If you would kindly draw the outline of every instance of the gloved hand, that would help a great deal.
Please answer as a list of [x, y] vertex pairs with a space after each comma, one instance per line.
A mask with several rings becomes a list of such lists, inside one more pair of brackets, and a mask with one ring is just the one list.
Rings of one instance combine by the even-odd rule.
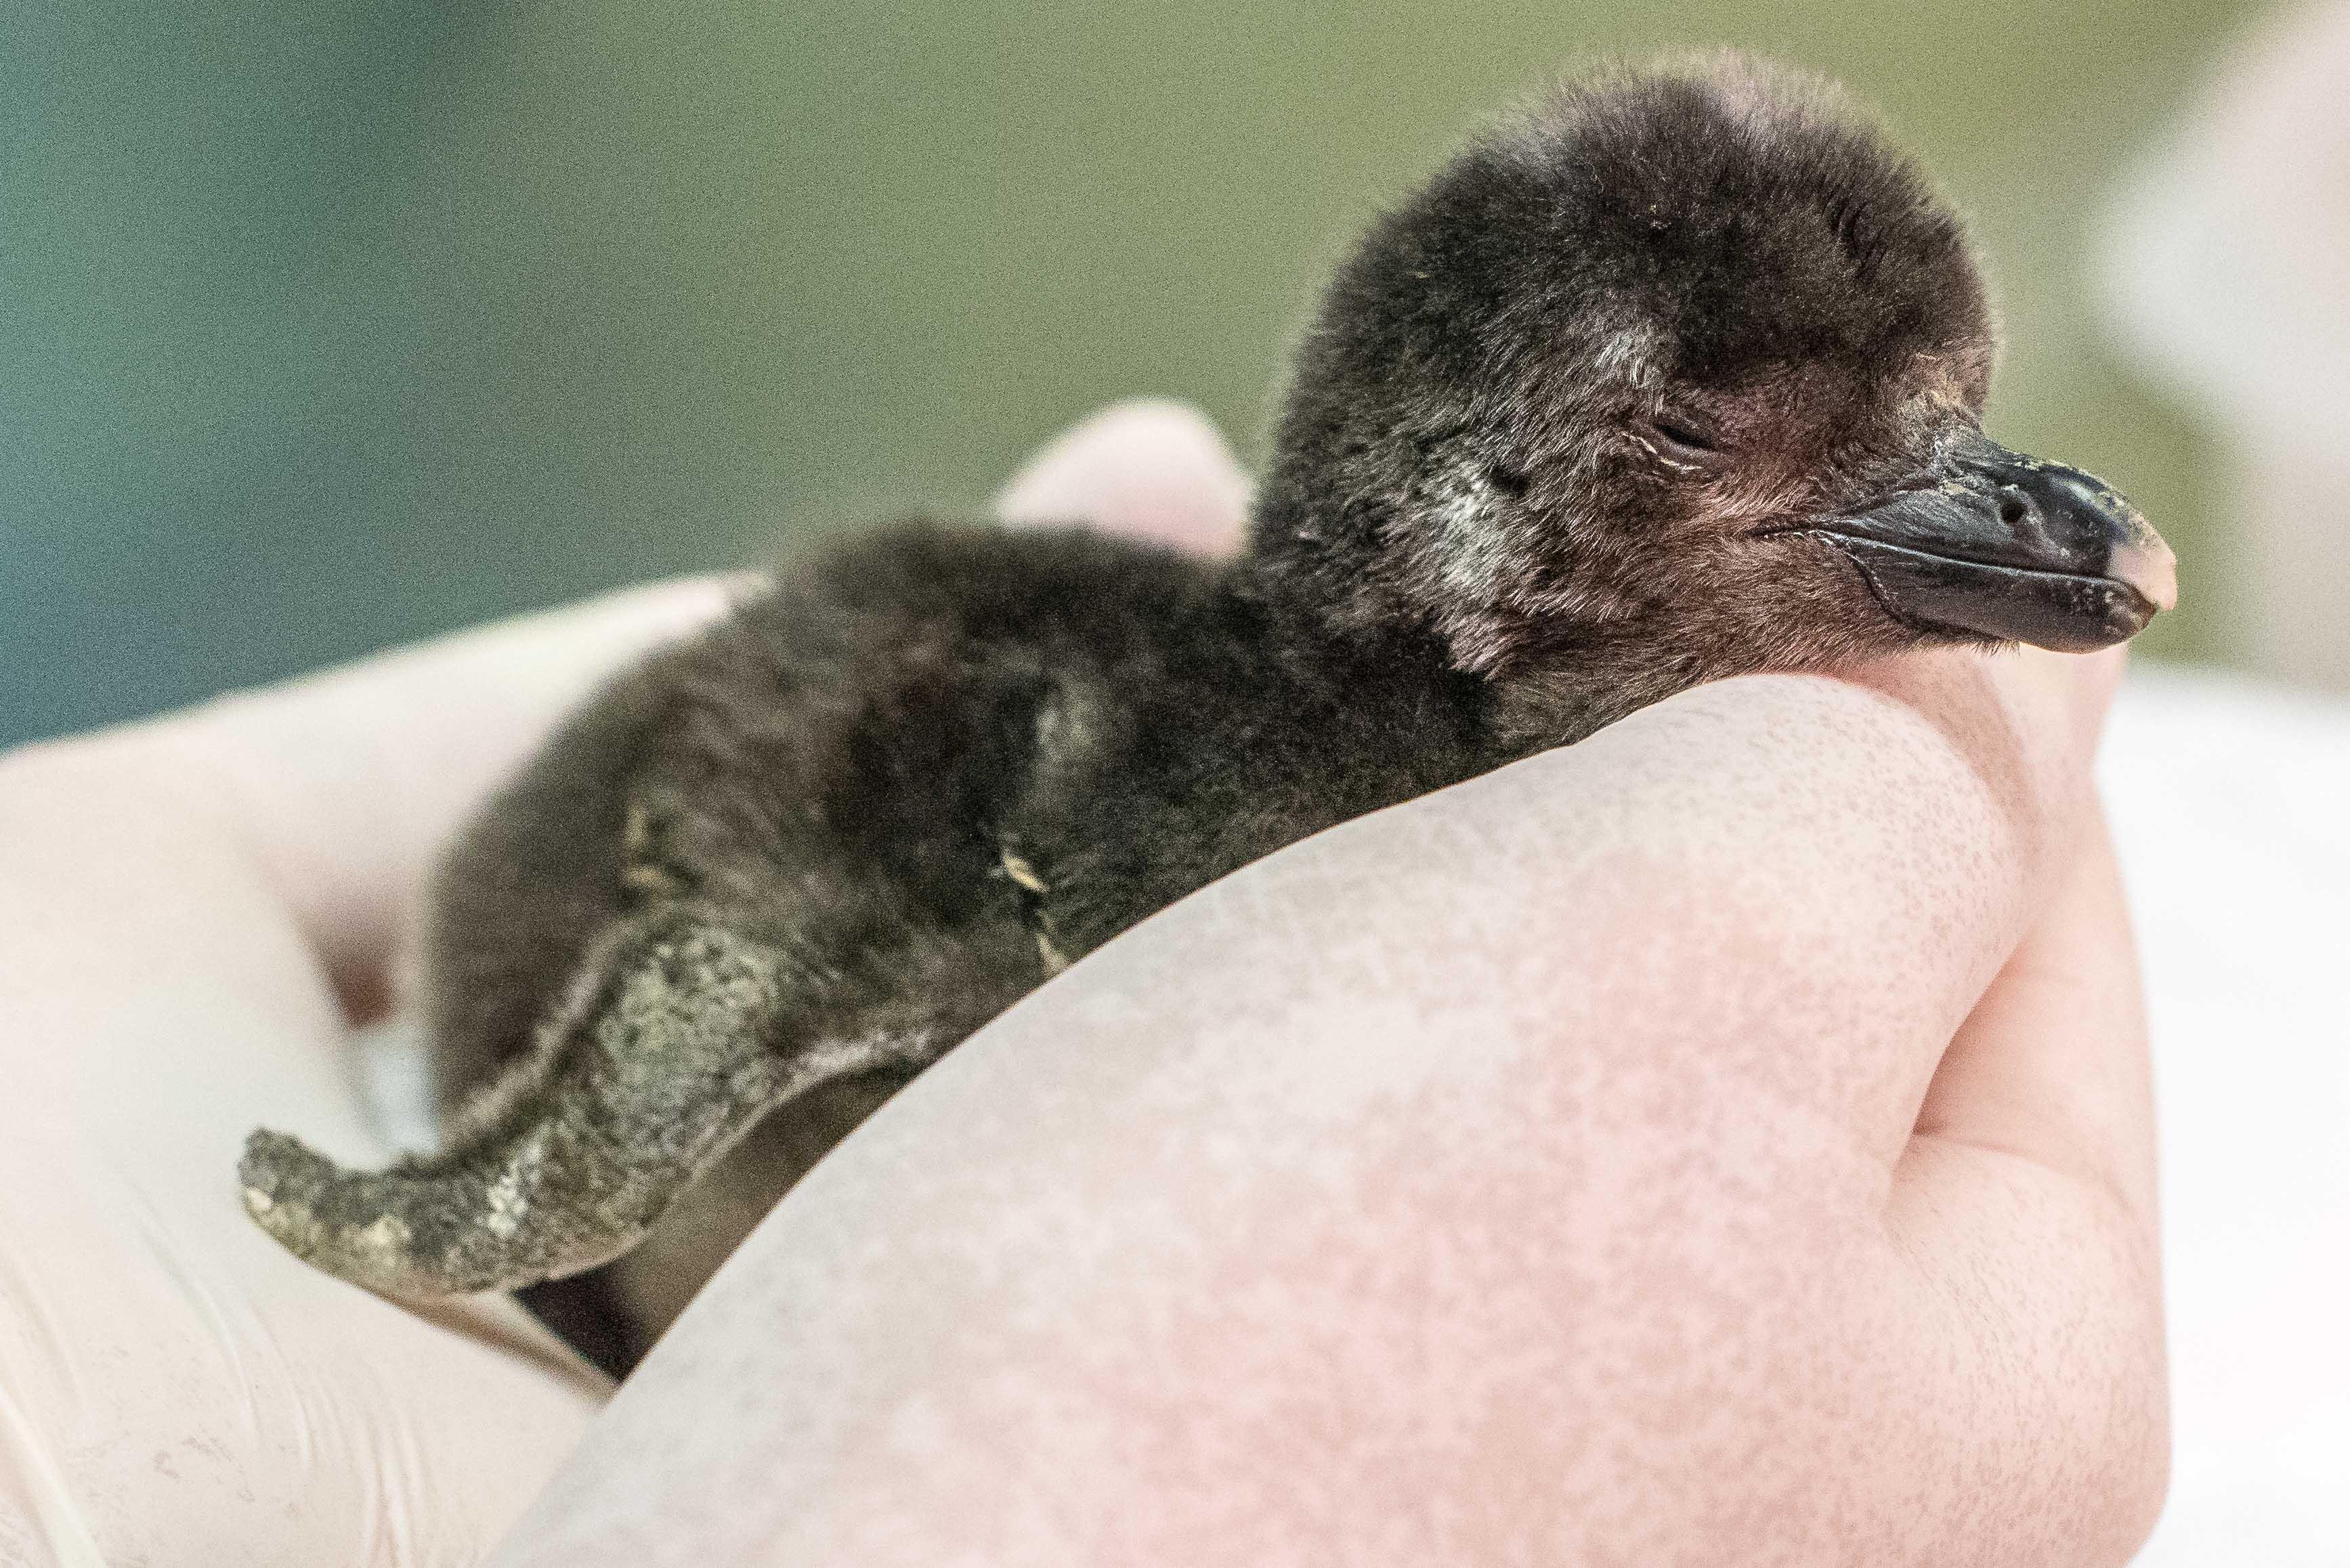
[[[463, 816], [604, 674], [720, 612], [730, 586], [705, 579], [635, 590], [100, 734], [27, 748], [0, 759], [0, 1566], [147, 1563], [154, 1568], [447, 1568], [476, 1563], [594, 1417], [609, 1388], [503, 1297], [419, 1316], [300, 1265], [241, 1212], [234, 1171], [244, 1135], [256, 1125], [299, 1127], [338, 1155], [370, 1166], [388, 1157], [355, 1096], [349, 1029], [385, 1012], [430, 862]], [[1032, 465], [1006, 503], [1092, 514], [1103, 525], [1182, 542], [1203, 493], [1220, 527], [1241, 491], [1230, 457], [1193, 415], [1138, 404], [1099, 421]]]
[[450, 1566], [474, 1562], [594, 1417], [606, 1389], [507, 1302], [476, 1303], [428, 1320], [306, 1269], [256, 1231], [239, 1210], [234, 1169], [243, 1135], [258, 1122], [301, 1126], [358, 1159], [382, 1157], [354, 1097], [346, 1032], [385, 1002], [393, 933], [435, 850], [472, 804], [601, 672], [718, 610], [723, 591], [705, 581], [648, 589], [91, 737], [29, 748], [0, 763], [0, 1563]]

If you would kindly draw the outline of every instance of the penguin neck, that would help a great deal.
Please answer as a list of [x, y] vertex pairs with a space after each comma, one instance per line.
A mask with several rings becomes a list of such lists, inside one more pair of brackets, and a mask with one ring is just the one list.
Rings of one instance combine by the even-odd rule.
[[1393, 659], [1449, 669], [1453, 666], [1432, 618], [1403, 597], [1380, 563], [1391, 520], [1388, 509], [1370, 500], [1348, 503], [1330, 484], [1311, 483], [1297, 464], [1275, 461], [1252, 510], [1247, 547], [1234, 566], [1234, 581], [1241, 594], [1262, 609], [1276, 639], [1310, 654], [1342, 660]]
[[1230, 567], [1232, 590], [1261, 617], [1275, 660], [1303, 679], [1340, 693], [1361, 683], [1420, 685], [1451, 707], [1475, 711], [1480, 727], [1503, 754], [1513, 755], [1572, 742], [1679, 687], [1667, 673], [1646, 669], [1628, 650], [1584, 634], [1565, 622], [1544, 626], [1498, 659], [1482, 665], [1445, 635], [1433, 610], [1408, 603], [1378, 572], [1374, 554], [1348, 537], [1274, 528], [1262, 511], [1253, 523], [1249, 548]]

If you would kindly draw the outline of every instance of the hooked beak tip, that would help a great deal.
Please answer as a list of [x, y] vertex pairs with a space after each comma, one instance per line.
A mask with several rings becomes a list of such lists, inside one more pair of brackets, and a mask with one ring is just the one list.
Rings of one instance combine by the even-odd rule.
[[2174, 552], [2150, 527], [2141, 527], [2124, 542], [2114, 546], [2106, 566], [2107, 574], [2144, 597], [2158, 611], [2168, 612], [2175, 607], [2178, 598], [2177, 563]]

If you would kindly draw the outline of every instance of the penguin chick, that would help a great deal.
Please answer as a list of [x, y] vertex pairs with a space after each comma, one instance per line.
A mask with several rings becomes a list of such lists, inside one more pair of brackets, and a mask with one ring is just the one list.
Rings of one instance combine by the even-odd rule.
[[1695, 683], [1751, 671], [1825, 670], [1925, 644], [2023, 642], [2081, 650], [2128, 638], [2175, 597], [2170, 553], [2126, 502], [2084, 472], [2007, 451], [1979, 427], [1995, 352], [1982, 287], [1956, 216], [1827, 83], [1728, 57], [1577, 81], [1477, 140], [1372, 230], [1334, 280], [1301, 349], [1243, 556], [1217, 564], [1087, 534], [907, 525], [865, 536], [790, 570], [715, 628], [619, 679], [572, 720], [469, 829], [441, 871], [430, 947], [429, 1020], [452, 1118], [443, 1148], [377, 1173], [347, 1171], [278, 1133], [255, 1133], [240, 1168], [248, 1210], [273, 1236], [325, 1270], [401, 1298], [525, 1286], [598, 1268], [586, 1294], [541, 1293], [623, 1367], [791, 1181], [895, 1089], [1022, 995], [1138, 920], [1213, 878], [1326, 826], [1565, 742]]

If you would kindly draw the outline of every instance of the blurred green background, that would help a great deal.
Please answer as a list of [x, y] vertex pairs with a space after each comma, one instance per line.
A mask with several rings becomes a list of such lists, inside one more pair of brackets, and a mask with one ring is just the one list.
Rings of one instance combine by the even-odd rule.
[[[1435, 163], [1475, 119], [1581, 56], [1735, 42], [1825, 68], [1875, 101], [1971, 215], [1998, 283], [2010, 346], [1988, 423], [2009, 442], [2092, 467], [2132, 493], [2195, 566], [2214, 509], [2200, 433], [2130, 379], [2101, 340], [2084, 278], [2112, 181], [2258, 6], [2199, 0], [2128, 4], [1484, 4], [1373, 8], [1248, 0], [1148, 7], [1055, 3], [698, 5], [9, 0], [0, 47], [0, 743], [149, 711], [485, 617], [650, 576], [756, 560], [810, 535], [910, 509], [974, 511], [1029, 448], [1097, 403], [1143, 392], [1196, 400], [1255, 459], [1285, 350], [1323, 274], [1366, 217]], [[2153, 652], [2224, 654], [2229, 630], [2190, 604], [2148, 634]]]

